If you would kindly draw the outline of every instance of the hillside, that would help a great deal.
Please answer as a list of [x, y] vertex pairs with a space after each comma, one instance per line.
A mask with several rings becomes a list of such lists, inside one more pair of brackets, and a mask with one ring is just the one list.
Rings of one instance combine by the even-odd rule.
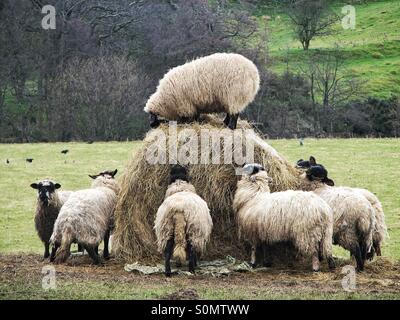
[[[310, 50], [325, 50], [333, 47], [337, 44], [346, 52], [347, 60], [345, 66], [345, 75], [351, 77], [356, 77], [366, 82], [363, 95], [385, 98], [393, 94], [400, 95], [400, 1], [384, 1], [370, 2], [363, 4], [354, 4], [356, 11], [356, 30], [344, 30], [339, 21], [334, 27], [336, 34], [314, 39], [311, 43]], [[294, 38], [290, 25], [290, 20], [285, 14], [276, 9], [261, 6], [257, 13], [260, 23], [265, 24], [265, 16], [271, 17], [267, 24], [270, 39], [269, 48], [271, 59], [271, 67], [274, 71], [281, 72], [286, 69], [286, 60], [288, 60], [290, 68], [295, 69], [304, 59], [304, 52], [299, 41]], [[343, 4], [336, 1], [332, 8], [340, 15]]]

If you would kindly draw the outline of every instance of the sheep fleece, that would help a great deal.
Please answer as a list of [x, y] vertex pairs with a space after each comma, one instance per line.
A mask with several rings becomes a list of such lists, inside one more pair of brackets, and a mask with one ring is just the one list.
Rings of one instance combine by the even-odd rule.
[[156, 91], [149, 99], [144, 109], [145, 112], [150, 112], [170, 120], [177, 120], [183, 117], [192, 117], [199, 113], [211, 113], [226, 112], [230, 114], [239, 114], [250, 103], [254, 100], [259, 88], [260, 79], [258, 70], [254, 63], [243, 56], [238, 54], [228, 53], [218, 53], [196, 59], [183, 65], [171, 69], [160, 81]]
[[372, 234], [375, 223], [375, 217], [373, 208], [367, 199], [362, 195], [357, 192], [341, 187], [332, 187], [324, 185], [323, 187], [317, 188], [314, 192], [329, 204], [333, 211], [334, 221], [334, 243], [338, 244], [348, 250], [352, 250], [355, 244], [361, 240], [365, 241], [368, 250], [372, 244]]
[[61, 208], [66, 201], [72, 193], [71, 191], [55, 191], [50, 201], [48, 206], [44, 206], [38, 198], [37, 202], [35, 218], [35, 227], [37, 231], [39, 237], [44, 243], [49, 242], [50, 238], [52, 234], [54, 225], [59, 213]]
[[332, 212], [329, 206], [317, 196], [311, 192], [295, 191], [291, 190], [280, 192], [270, 193], [267, 179], [269, 178], [265, 172], [261, 172], [250, 177], [245, 176], [239, 181], [233, 204], [237, 217], [240, 237], [254, 243], [262, 242], [271, 243], [283, 241], [288, 241], [292, 242], [299, 252], [305, 256], [310, 256], [318, 252], [320, 242], [323, 242], [322, 248], [324, 257], [331, 255], [332, 243], [332, 227], [333, 219]]
[[113, 219], [113, 215], [117, 199], [115, 191], [119, 190], [114, 179], [107, 179], [99, 177], [93, 181], [91, 188], [74, 192], [67, 201], [62, 208], [55, 224], [54, 230], [51, 241], [61, 243], [61, 238], [67, 234], [72, 238], [72, 240], [85, 245], [98, 245], [103, 239], [106, 232], [112, 223]]
[[207, 204], [201, 197], [196, 194], [193, 185], [182, 180], [178, 180], [169, 186], [166, 193], [166, 198], [157, 211], [154, 228], [156, 233], [158, 249], [160, 253], [164, 252], [168, 240], [174, 237], [175, 215], [182, 214], [186, 224], [186, 237], [191, 243], [196, 252], [203, 253], [206, 245], [210, 238], [212, 228], [213, 224]]

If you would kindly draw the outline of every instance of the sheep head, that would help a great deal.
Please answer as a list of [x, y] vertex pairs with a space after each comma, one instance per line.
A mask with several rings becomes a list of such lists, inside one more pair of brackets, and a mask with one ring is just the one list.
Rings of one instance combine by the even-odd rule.
[[62, 186], [59, 184], [47, 179], [45, 180], [40, 181], [37, 183], [32, 183], [30, 186], [34, 189], [38, 190], [38, 197], [39, 199], [44, 205], [49, 206], [54, 198], [55, 190], [60, 188]]

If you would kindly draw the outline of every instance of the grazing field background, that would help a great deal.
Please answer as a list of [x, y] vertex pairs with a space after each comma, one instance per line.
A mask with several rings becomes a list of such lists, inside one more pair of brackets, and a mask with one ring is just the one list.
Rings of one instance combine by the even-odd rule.
[[[48, 177], [60, 183], [63, 190], [75, 190], [89, 187], [91, 182], [88, 174], [96, 173], [104, 169], [119, 169], [117, 178], [123, 171], [130, 154], [139, 146], [141, 142], [108, 142], [106, 143], [49, 143], [27, 144], [0, 144], [0, 188], [1, 192], [0, 203], [0, 253], [42, 253], [43, 246], [36, 234], [33, 221], [36, 196], [36, 191], [28, 186], [33, 182]], [[342, 185], [366, 188], [377, 194], [383, 204], [390, 236], [383, 248], [383, 255], [400, 261], [400, 198], [399, 194], [400, 176], [400, 139], [306, 139], [303, 147], [299, 146], [298, 140], [269, 140], [268, 142], [291, 162], [314, 155], [320, 163], [324, 164], [337, 185]], [[349, 254], [335, 247], [335, 254], [347, 258]], [[32, 163], [25, 162], [25, 158], [34, 158]], [[60, 154], [63, 149], [70, 150], [66, 155]], [[6, 164], [6, 158], [10, 163]]]

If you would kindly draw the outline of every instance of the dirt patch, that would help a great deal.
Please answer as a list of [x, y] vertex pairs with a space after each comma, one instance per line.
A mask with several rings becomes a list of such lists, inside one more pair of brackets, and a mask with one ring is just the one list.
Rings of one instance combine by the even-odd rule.
[[199, 296], [196, 290], [192, 288], [187, 289], [181, 290], [180, 290], [164, 296], [160, 298], [163, 300], [198, 300], [199, 298]]
[[[128, 292], [132, 288], [139, 290], [150, 290], [155, 292], [153, 296], [144, 296], [144, 298], [181, 299], [200, 299], [207, 298], [238, 299], [242, 298], [259, 299], [292, 296], [299, 298], [317, 295], [325, 296], [346, 294], [342, 286], [342, 281], [345, 276], [342, 272], [342, 267], [351, 261], [340, 261], [334, 273], [325, 269], [317, 274], [305, 269], [299, 270], [293, 268], [269, 268], [264, 271], [252, 273], [233, 273], [228, 276], [216, 278], [202, 275], [188, 276], [175, 276], [168, 278], [162, 275], [142, 275], [124, 271], [124, 263], [112, 259], [101, 266], [93, 266], [87, 256], [79, 256], [70, 258], [66, 265], [54, 265], [59, 283], [77, 284], [94, 283], [104, 283], [112, 291], [126, 286]], [[39, 255], [27, 254], [0, 255], [0, 298], [7, 298], [13, 291], [14, 297], [18, 298], [18, 290], [23, 290], [17, 283], [23, 284], [22, 288], [40, 284], [43, 277], [42, 268], [49, 265], [48, 261], [44, 261]], [[356, 293], [365, 296], [371, 295], [379, 297], [384, 294], [389, 294], [391, 298], [400, 298], [400, 263], [391, 261], [385, 258], [380, 258], [367, 264], [365, 271], [356, 275]]]

